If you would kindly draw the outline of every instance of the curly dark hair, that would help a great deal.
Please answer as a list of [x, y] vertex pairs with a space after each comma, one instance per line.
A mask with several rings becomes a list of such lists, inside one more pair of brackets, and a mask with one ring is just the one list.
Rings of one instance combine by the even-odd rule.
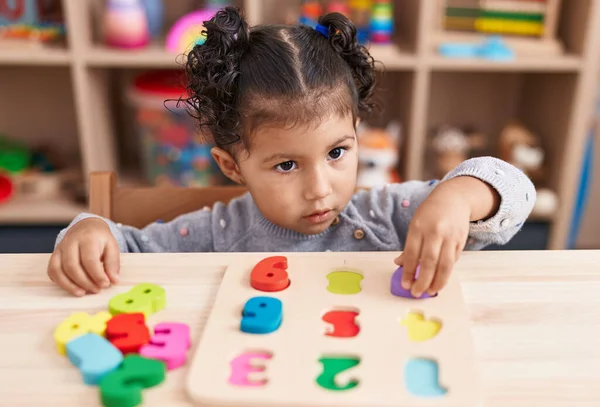
[[328, 38], [307, 25], [261, 25], [250, 28], [239, 9], [227, 6], [205, 23], [206, 42], [194, 47], [188, 55], [185, 70], [186, 74], [189, 112], [199, 121], [200, 132], [208, 136], [211, 143], [231, 152], [240, 140], [245, 149], [250, 149], [252, 133], [261, 125], [293, 126], [297, 123], [309, 124], [334, 114], [342, 116], [349, 114], [355, 119], [366, 113], [370, 113], [375, 104], [371, 101], [375, 86], [375, 72], [374, 61], [367, 49], [358, 42], [355, 27], [348, 18], [336, 12], [321, 16], [318, 23], [328, 29]]

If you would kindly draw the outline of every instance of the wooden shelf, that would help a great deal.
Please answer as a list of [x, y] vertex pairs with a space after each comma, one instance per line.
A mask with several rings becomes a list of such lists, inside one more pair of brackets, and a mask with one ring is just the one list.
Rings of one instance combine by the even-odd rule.
[[0, 204], [0, 224], [64, 224], [68, 223], [78, 214], [85, 211], [86, 207], [67, 199], [41, 200], [36, 200], [19, 198], [15, 198], [7, 202]]
[[432, 55], [427, 58], [427, 64], [432, 70], [459, 71], [507, 71], [530, 72], [575, 72], [582, 68], [582, 62], [581, 58], [574, 56], [561, 56], [545, 58], [522, 57], [518, 57], [511, 61], [501, 62], [482, 59], [450, 58], [439, 55]]
[[0, 65], [18, 65], [61, 66], [69, 66], [71, 62], [71, 54], [66, 48], [47, 48], [37, 47], [15, 48], [2, 48], [1, 43], [0, 44]]
[[174, 68], [183, 66], [185, 59], [184, 55], [179, 55], [166, 51], [163, 45], [157, 42], [143, 49], [137, 50], [122, 50], [110, 48], [98, 45], [92, 48], [89, 52], [85, 54], [84, 59], [89, 66], [96, 67], [115, 67], [138, 68]]
[[382, 62], [385, 66], [386, 70], [393, 70], [414, 69], [417, 63], [417, 59], [416, 55], [398, 47], [393, 45], [370, 45], [368, 48], [371, 55], [372, 55], [376, 62]]

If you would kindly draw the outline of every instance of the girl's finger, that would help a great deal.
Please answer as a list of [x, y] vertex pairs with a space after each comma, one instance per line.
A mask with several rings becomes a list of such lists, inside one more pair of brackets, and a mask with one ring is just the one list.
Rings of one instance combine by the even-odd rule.
[[63, 249], [62, 258], [62, 262], [63, 270], [68, 277], [78, 286], [88, 292], [98, 293], [99, 289], [87, 275], [82, 267], [79, 252], [79, 245], [73, 244]]
[[56, 251], [52, 256], [49, 263], [48, 274], [51, 280], [71, 294], [79, 297], [84, 295], [85, 291], [72, 282], [68, 276], [67, 277], [62, 268], [62, 264], [61, 255], [60, 251]]
[[425, 239], [422, 247], [422, 252], [420, 258], [420, 263], [419, 274], [411, 290], [411, 294], [416, 297], [420, 297], [430, 285], [436, 271], [441, 248], [442, 248], [443, 240], [438, 237], [433, 237], [431, 238]]
[[422, 236], [417, 232], [409, 233], [407, 237], [405, 248], [401, 256], [402, 258], [403, 267], [401, 285], [405, 290], [410, 290], [414, 281], [416, 270], [418, 265], [422, 242]]
[[115, 240], [115, 242], [110, 242], [106, 244], [102, 257], [102, 259], [106, 273], [110, 279], [113, 284], [117, 284], [119, 280], [120, 264], [120, 250], [118, 245]]
[[438, 264], [433, 280], [427, 291], [429, 295], [433, 295], [440, 291], [448, 282], [455, 261], [456, 243], [445, 241], [441, 249]]
[[101, 249], [97, 242], [91, 242], [87, 243], [83, 243], [79, 245], [79, 254], [82, 266], [84, 271], [87, 275], [94, 283], [97, 286], [104, 288], [110, 287], [110, 283], [103, 266], [101, 262]]

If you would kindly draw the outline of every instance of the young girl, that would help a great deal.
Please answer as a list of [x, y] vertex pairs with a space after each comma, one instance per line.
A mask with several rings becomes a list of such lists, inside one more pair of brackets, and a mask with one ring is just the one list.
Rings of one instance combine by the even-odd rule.
[[329, 14], [321, 18], [318, 27], [266, 25], [250, 28], [236, 8], [224, 8], [206, 25], [207, 35], [205, 43], [194, 48], [189, 55], [186, 69], [190, 97], [187, 101], [203, 132], [212, 136], [214, 159], [229, 178], [247, 187], [249, 193], [225, 205], [218, 202], [213, 208], [183, 215], [168, 223], [153, 223], [142, 229], [125, 226], [88, 214], [81, 214], [60, 234], [48, 268], [49, 277], [68, 292], [78, 296], [99, 291], [119, 281], [119, 252], [282, 252], [305, 251], [404, 251], [394, 262], [404, 267], [404, 286], [416, 296], [439, 291], [446, 283], [452, 268], [463, 249], [479, 249], [490, 244], [505, 244], [516, 234], [532, 210], [537, 194], [530, 180], [518, 169], [493, 157], [479, 157], [464, 162], [439, 181], [412, 181], [355, 193], [357, 173], [357, 127], [359, 116], [371, 110], [375, 81], [374, 61], [366, 49], [358, 43], [355, 29], [348, 19], [339, 14]]

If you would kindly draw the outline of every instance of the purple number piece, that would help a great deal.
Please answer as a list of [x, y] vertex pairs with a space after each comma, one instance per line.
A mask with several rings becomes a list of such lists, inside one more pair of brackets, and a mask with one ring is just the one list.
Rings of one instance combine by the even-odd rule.
[[[414, 299], [417, 298], [421, 299], [428, 298], [436, 297], [438, 295], [436, 294], [432, 296], [425, 292], [419, 297], [414, 297], [409, 290], [404, 289], [401, 284], [403, 269], [403, 267], [399, 267], [393, 274], [391, 280], [391, 294], [402, 297]], [[419, 267], [418, 265], [415, 275], [415, 279], [418, 277]]]

